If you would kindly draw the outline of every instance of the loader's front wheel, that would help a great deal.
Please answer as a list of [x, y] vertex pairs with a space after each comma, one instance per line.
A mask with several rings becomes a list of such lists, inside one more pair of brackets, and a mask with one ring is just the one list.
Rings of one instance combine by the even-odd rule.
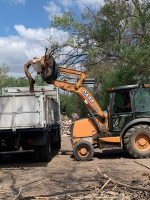
[[141, 124], [134, 126], [127, 131], [124, 136], [124, 145], [125, 149], [129, 154], [135, 158], [145, 158], [150, 157], [150, 126]]
[[92, 144], [87, 141], [82, 140], [80, 141], [75, 144], [73, 149], [74, 155], [76, 159], [76, 160], [81, 161], [87, 161], [92, 159], [94, 152], [94, 148]]

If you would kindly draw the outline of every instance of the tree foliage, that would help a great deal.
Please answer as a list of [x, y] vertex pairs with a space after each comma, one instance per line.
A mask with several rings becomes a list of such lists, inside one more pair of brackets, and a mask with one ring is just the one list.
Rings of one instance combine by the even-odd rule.
[[[23, 78], [19, 78], [11, 77], [8, 75], [9, 69], [10, 68], [6, 65], [4, 64], [3, 63], [1, 68], [0, 66], [0, 90], [5, 87], [29, 87], [29, 81], [27, 79]], [[44, 82], [42, 80], [40, 76], [35, 76], [35, 81], [36, 81], [35, 85], [38, 86], [45, 86], [48, 85]]]
[[91, 66], [93, 64], [99, 64], [99, 66], [104, 65], [106, 62], [114, 65], [114, 64], [124, 67], [130, 66], [136, 72], [138, 79], [146, 78], [149, 71], [150, 53], [150, 9], [150, 2], [147, 0], [140, 1], [138, 0], [132, 0], [128, 1], [124, 0], [106, 0], [104, 6], [96, 11], [94, 11], [87, 7], [82, 15], [82, 19], [80, 20], [74, 16], [74, 14], [70, 12], [65, 12], [63, 16], [59, 17], [55, 16], [53, 21], [52, 26], [62, 29], [66, 31], [69, 31], [70, 35], [69, 39], [60, 47], [68, 46], [72, 47], [71, 51], [67, 53], [66, 58], [64, 62], [69, 65], [74, 64], [79, 62], [87, 66]]
[[8, 75], [7, 75], [9, 71], [9, 67], [3, 63], [1, 67], [0, 68], [0, 84], [2, 84], [6, 77], [7, 79]]
[[37, 75], [38, 76], [35, 76], [34, 80], [35, 78], [35, 86], [47, 86], [48, 84], [47, 83], [43, 81], [41, 77]]
[[3, 81], [1, 85], [0, 84], [0, 88], [9, 87], [25, 87], [29, 86], [28, 80], [24, 79], [19, 80], [21, 79], [13, 77], [6, 77]]
[[68, 117], [72, 117], [70, 116], [74, 113], [77, 113], [80, 117], [84, 117], [87, 116], [88, 112], [88, 111], [83, 102], [77, 95], [77, 94], [68, 95], [62, 94], [60, 96], [60, 108], [61, 114], [67, 115]]
[[67, 41], [65, 41], [63, 45], [57, 46], [57, 50], [61, 53], [63, 48], [69, 46], [71, 50], [65, 54], [64, 52], [65, 59], [62, 61], [66, 66], [70, 66], [79, 63], [85, 67], [90, 77], [95, 78], [96, 83], [94, 91], [97, 91], [102, 97], [102, 104], [106, 106], [106, 96], [103, 94], [107, 87], [112, 87], [122, 85], [149, 82], [150, 66], [149, 68], [150, 60], [150, 4], [149, 0], [105, 0], [104, 6], [94, 10], [86, 7], [83, 13], [81, 13], [81, 18], [77, 18], [72, 12], [65, 12], [62, 17], [54, 16], [54, 20], [52, 22], [52, 26], [69, 32], [70, 36]]

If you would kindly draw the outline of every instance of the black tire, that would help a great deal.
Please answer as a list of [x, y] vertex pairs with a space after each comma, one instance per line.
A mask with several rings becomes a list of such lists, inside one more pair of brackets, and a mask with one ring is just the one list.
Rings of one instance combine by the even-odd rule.
[[87, 141], [81, 140], [75, 144], [73, 150], [74, 155], [76, 159], [76, 160], [81, 161], [87, 161], [92, 159], [94, 154], [94, 148], [92, 144]]
[[150, 126], [141, 124], [134, 126], [127, 131], [124, 136], [123, 141], [125, 150], [129, 153], [128, 154], [135, 158], [149, 158], [150, 156]]
[[59, 138], [57, 142], [53, 144], [54, 149], [60, 150], [61, 148], [61, 138]]
[[58, 130], [57, 128], [53, 134], [53, 139], [52, 137], [53, 141], [53, 146], [52, 144], [53, 149], [60, 150], [61, 148], [61, 137], [60, 130], [58, 127]]
[[0, 155], [0, 163], [3, 162], [3, 157], [4, 157], [1, 153]]
[[40, 161], [39, 148], [38, 147], [34, 147], [34, 151], [32, 155], [32, 160], [35, 162], [39, 162]]
[[47, 135], [46, 140], [46, 144], [42, 146], [39, 146], [39, 150], [40, 160], [43, 162], [49, 162], [51, 159], [52, 148], [51, 139], [50, 135]]

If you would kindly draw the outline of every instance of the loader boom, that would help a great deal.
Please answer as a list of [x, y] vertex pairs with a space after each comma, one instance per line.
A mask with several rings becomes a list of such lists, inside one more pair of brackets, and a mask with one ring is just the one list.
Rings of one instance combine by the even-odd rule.
[[65, 80], [63, 81], [54, 80], [50, 83], [54, 84], [57, 87], [62, 89], [66, 91], [77, 93], [78, 95], [90, 109], [95, 111], [101, 118], [105, 118], [105, 116], [102, 110], [95, 99], [92, 95], [85, 87], [81, 86], [84, 81], [87, 77], [86, 73], [81, 71], [75, 70], [59, 67], [58, 68], [59, 72], [65, 74], [72, 76], [76, 76], [79, 77], [79, 78], [76, 84], [69, 83]]
[[[95, 111], [101, 118], [105, 118], [105, 116], [102, 110], [95, 99], [87, 89], [81, 86], [84, 81], [87, 77], [86, 73], [78, 70], [75, 70], [61, 67], [57, 67], [57, 66], [54, 59], [51, 54], [47, 54], [48, 50], [46, 48], [45, 56], [28, 61], [24, 66], [25, 73], [29, 80], [30, 86], [30, 92], [33, 93], [34, 91], [34, 87], [35, 81], [32, 77], [30, 72], [29, 71], [30, 66], [32, 65], [33, 67], [37, 72], [37, 74], [41, 75], [42, 78], [46, 83], [51, 84], [51, 83], [57, 87], [62, 89], [66, 91], [77, 93], [84, 102], [91, 110], [95, 110]], [[61, 81], [57, 80], [57, 78], [59, 74], [63, 74], [71, 76], [75, 76], [78, 77], [77, 82], [74, 84], [67, 82], [68, 81], [64, 79]]]

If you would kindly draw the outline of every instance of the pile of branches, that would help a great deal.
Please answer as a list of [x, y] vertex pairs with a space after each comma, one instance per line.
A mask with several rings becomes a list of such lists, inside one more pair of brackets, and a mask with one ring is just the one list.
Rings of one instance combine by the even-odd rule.
[[[97, 170], [100, 182], [100, 187], [92, 188], [88, 189], [90, 190], [85, 190], [84, 193], [79, 191], [78, 193], [73, 193], [71, 194], [69, 193], [65, 195], [46, 197], [35, 197], [25, 198], [25, 200], [50, 200], [99, 200], [135, 200], [140, 199], [145, 200], [150, 199], [150, 187], [148, 186], [150, 182], [148, 182], [141, 186], [138, 186], [135, 182], [134, 186], [117, 181], [116, 181], [109, 177], [105, 174], [103, 174], [99, 168]], [[149, 181], [150, 179], [150, 173], [149, 175]]]

